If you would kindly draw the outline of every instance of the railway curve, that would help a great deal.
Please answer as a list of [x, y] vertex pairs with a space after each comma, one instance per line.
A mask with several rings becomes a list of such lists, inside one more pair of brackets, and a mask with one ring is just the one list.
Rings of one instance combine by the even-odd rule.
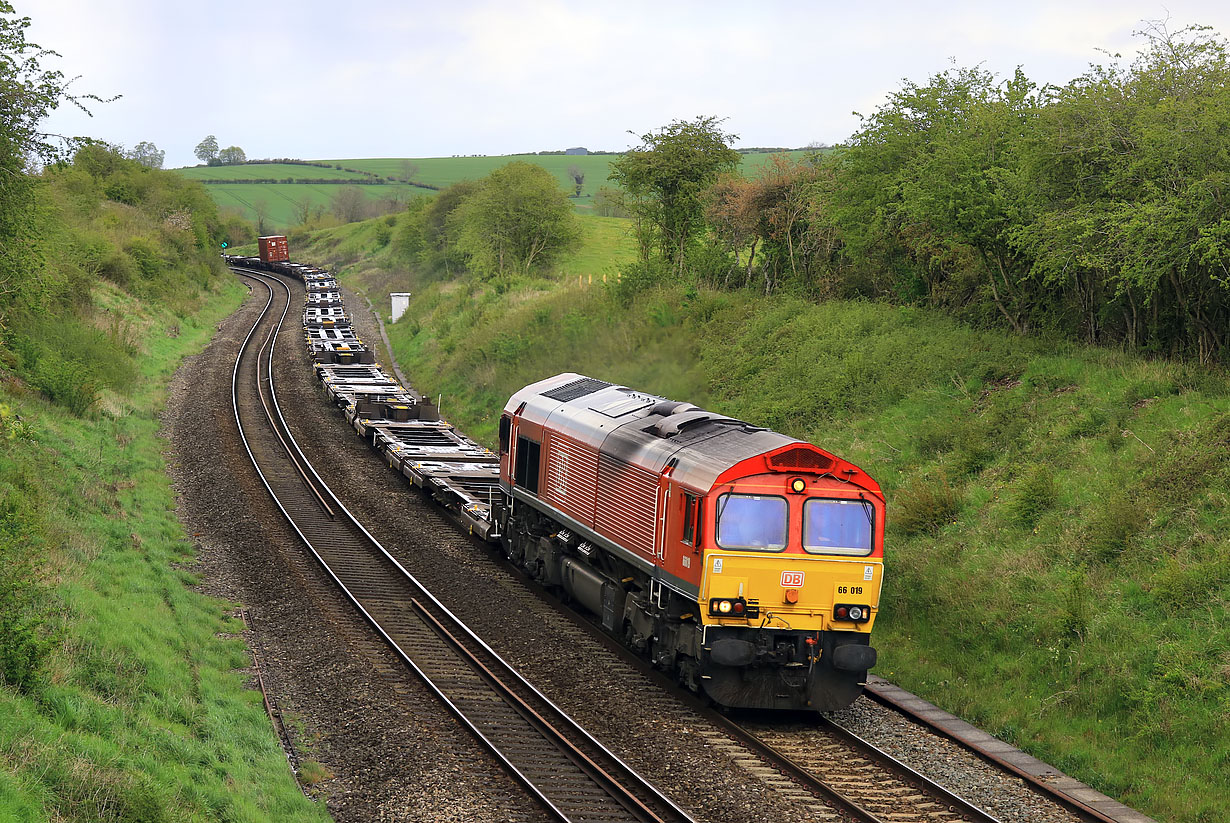
[[[407, 572], [346, 509], [312, 467], [294, 439], [279, 408], [271, 367], [277, 330], [290, 308], [292, 291], [278, 279], [254, 272], [240, 273], [270, 290], [266, 307], [241, 347], [233, 374], [232, 397], [237, 425], [263, 483], [304, 543], [357, 608], [412, 669], [530, 792], [559, 820], [691, 821], [690, 817], [571, 720], [508, 665]], [[500, 700], [493, 700], [491, 685], [500, 685]], [[465, 656], [454, 653], [457, 646], [469, 647]]]

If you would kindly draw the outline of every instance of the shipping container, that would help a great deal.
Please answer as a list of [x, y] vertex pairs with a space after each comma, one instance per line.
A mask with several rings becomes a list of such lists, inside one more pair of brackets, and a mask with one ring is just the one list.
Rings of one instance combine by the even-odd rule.
[[274, 262], [289, 261], [288, 244], [286, 236], [266, 236], [258, 238], [260, 260], [267, 262]]

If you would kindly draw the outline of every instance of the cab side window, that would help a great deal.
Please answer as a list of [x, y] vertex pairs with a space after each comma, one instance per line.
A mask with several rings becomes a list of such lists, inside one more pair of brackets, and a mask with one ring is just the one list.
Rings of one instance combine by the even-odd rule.
[[702, 525], [704, 521], [704, 498], [696, 498], [695, 532], [693, 545], [697, 547], [701, 546], [702, 540]]
[[683, 517], [683, 525], [682, 542], [690, 545], [694, 545], [696, 541], [696, 509], [697, 499], [695, 496], [685, 492], [683, 506], [684, 510]]
[[510, 416], [502, 416], [499, 423], [499, 448], [501, 455], [508, 452], [510, 443], [511, 425], [512, 421]]

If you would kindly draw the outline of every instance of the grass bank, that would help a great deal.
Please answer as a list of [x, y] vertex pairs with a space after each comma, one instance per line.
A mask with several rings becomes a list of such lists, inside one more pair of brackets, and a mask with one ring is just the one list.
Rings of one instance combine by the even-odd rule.
[[221, 319], [239, 304], [246, 291], [221, 269], [212, 247], [222, 228], [205, 193], [166, 174], [144, 171], [108, 152], [93, 151], [72, 167], [52, 169], [39, 184], [40, 236], [31, 238], [45, 262], [29, 279], [40, 286], [10, 304], [0, 358], [0, 820], [53, 821], [327, 820], [326, 812], [300, 793], [263, 709], [259, 693], [247, 687], [249, 658], [232, 605], [195, 592], [192, 542], [175, 517], [175, 497], [166, 470], [168, 444], [158, 434], [169, 380], [183, 357], [203, 349]]
[[361, 239], [364, 227], [298, 249], [300, 259], [324, 262], [345, 246], [342, 278], [358, 288], [415, 292], [408, 315], [388, 330], [394, 350], [417, 389], [442, 396], [445, 416], [491, 445], [500, 408], [512, 391], [547, 374], [577, 371], [698, 404], [818, 443], [861, 464], [883, 484], [889, 497], [888, 567], [879, 635], [880, 673], [1161, 820], [1221, 821], [1230, 801], [1224, 766], [1230, 759], [1230, 509], [1229, 502], [1230, 393], [1224, 373], [1107, 350], [975, 330], [926, 311], [855, 302], [811, 303], [789, 297], [715, 292], [683, 283], [665, 283], [633, 293], [626, 284], [558, 276], [503, 282], [421, 282]]
[[47, 660], [43, 679], [26, 689], [0, 687], [0, 818], [15, 820], [326, 820], [327, 814], [298, 791], [256, 692], [246, 687], [249, 659], [232, 606], [193, 592], [192, 543], [176, 519], [158, 418], [169, 379], [181, 359], [206, 345], [218, 321], [238, 305], [244, 290], [232, 284], [210, 294], [202, 312], [185, 317], [149, 308], [115, 291], [102, 296], [118, 313], [141, 326], [139, 375], [131, 391], [110, 394], [110, 412], [82, 417], [10, 383], [0, 394], [10, 415], [0, 453], [5, 526], [20, 527], [37, 546], [55, 610], [55, 648]]

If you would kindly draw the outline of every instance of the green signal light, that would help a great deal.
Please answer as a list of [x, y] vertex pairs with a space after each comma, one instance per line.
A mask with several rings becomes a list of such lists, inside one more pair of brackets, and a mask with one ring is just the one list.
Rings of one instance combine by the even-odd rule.
[[225, 241], [221, 243], [221, 247], [225, 249], [229, 246], [229, 243]]

